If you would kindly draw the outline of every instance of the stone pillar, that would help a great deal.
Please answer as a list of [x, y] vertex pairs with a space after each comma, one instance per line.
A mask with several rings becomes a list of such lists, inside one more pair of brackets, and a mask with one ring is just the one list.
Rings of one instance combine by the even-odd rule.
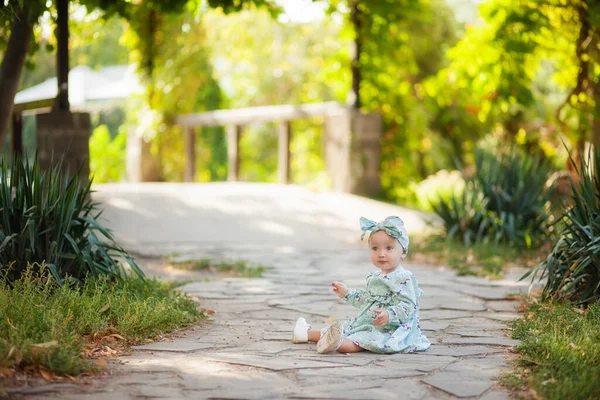
[[63, 111], [51, 111], [53, 112], [36, 115], [37, 131], [37, 146], [40, 165], [41, 169], [48, 169], [56, 165], [63, 155], [63, 170], [69, 169], [71, 175], [76, 174], [80, 169], [80, 181], [86, 185], [89, 181], [89, 139], [91, 134], [90, 115], [87, 113]]
[[159, 154], [153, 154], [152, 149], [152, 143], [145, 140], [139, 127], [130, 127], [127, 132], [126, 155], [126, 173], [127, 181], [132, 182], [140, 182], [161, 181], [161, 171], [162, 171]]
[[239, 181], [240, 163], [239, 142], [240, 142], [242, 130], [242, 127], [238, 125], [231, 125], [227, 127], [227, 142], [228, 164], [228, 181]]
[[333, 190], [368, 196], [375, 196], [379, 194], [380, 188], [380, 166], [381, 138], [383, 130], [382, 119], [378, 113], [364, 113], [347, 107], [334, 111], [326, 117], [325, 127], [326, 133], [326, 143], [325, 156], [327, 167]]

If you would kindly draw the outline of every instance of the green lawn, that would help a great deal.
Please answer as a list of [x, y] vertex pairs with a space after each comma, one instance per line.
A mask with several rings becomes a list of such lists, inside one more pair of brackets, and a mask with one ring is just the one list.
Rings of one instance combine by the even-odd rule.
[[530, 268], [538, 264], [549, 252], [549, 248], [537, 249], [526, 249], [494, 244], [476, 244], [466, 245], [460, 242], [452, 240], [447, 240], [439, 235], [427, 235], [425, 236], [415, 236], [411, 241], [411, 249], [408, 260], [409, 262], [442, 265], [447, 265], [456, 270], [458, 275], [474, 275], [500, 279], [503, 269], [510, 267], [521, 267]]
[[214, 260], [207, 258], [192, 260], [175, 261], [176, 256], [172, 256], [170, 259], [170, 265], [175, 268], [191, 270], [205, 270], [229, 274], [234, 276], [254, 278], [257, 277], [261, 277], [263, 273], [273, 268], [261, 265], [253, 265], [246, 261], [240, 260], [231, 262]]
[[528, 397], [540, 397], [544, 399], [600, 399], [600, 303], [596, 303], [584, 311], [567, 303], [553, 303], [543, 304], [532, 302], [525, 311], [524, 318], [512, 323], [513, 337], [522, 341], [517, 350], [520, 356], [516, 370], [503, 378], [504, 383], [518, 391], [524, 387], [528, 387]]
[[12, 285], [0, 279], [0, 363], [0, 371], [18, 371], [33, 367], [39, 367], [57, 374], [75, 375], [96, 369], [96, 365], [88, 359], [93, 357], [94, 344], [117, 348], [135, 344], [198, 321], [203, 315], [194, 302], [185, 295], [177, 291], [169, 284], [133, 276], [126, 281], [110, 282], [105, 279], [89, 280], [81, 287], [65, 285], [60, 287], [51, 279], [35, 277], [28, 273]]

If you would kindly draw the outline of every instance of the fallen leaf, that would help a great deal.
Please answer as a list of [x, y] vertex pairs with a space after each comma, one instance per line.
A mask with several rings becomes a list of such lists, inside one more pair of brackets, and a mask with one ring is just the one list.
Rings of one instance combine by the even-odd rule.
[[15, 345], [14, 347], [13, 345], [9, 351], [8, 355], [6, 357], [7, 360], [10, 359], [10, 358], [16, 349]]
[[104, 346], [106, 351], [110, 353], [110, 354], [114, 354], [118, 352], [117, 351], [108, 346]]
[[573, 311], [581, 315], [585, 314], [585, 310], [578, 308], [573, 308]]
[[55, 380], [55, 379], [54, 375], [47, 371], [43, 369], [40, 369], [40, 373], [43, 378], [48, 381], [51, 381]]
[[31, 346], [42, 348], [46, 348], [58, 345], [58, 341], [56, 340], [52, 340], [54, 341], [45, 342], [45, 343], [34, 344]]
[[106, 311], [110, 308], [110, 302], [108, 303], [103, 307], [102, 308], [99, 312], [102, 313]]
[[214, 314], [217, 312], [214, 309], [210, 308], [208, 309], [206, 309], [206, 313], [210, 315]]
[[333, 316], [328, 317], [324, 322], [327, 323], [331, 323], [335, 322], [336, 318]]
[[108, 336], [113, 337], [120, 340], [124, 340], [126, 339], [122, 336], [118, 334], [112, 334]]
[[95, 364], [98, 366], [102, 367], [106, 367], [107, 366], [107, 362], [103, 360], [99, 359], [97, 359], [96, 361], [95, 359]]
[[15, 375], [15, 371], [11, 369], [7, 368], [0, 368], [0, 376], [5, 377], [14, 377]]

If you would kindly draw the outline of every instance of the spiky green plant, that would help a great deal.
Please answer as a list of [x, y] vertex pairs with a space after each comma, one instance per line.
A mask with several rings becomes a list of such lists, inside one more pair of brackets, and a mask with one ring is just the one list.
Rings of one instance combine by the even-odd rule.
[[97, 209], [97, 204], [91, 200], [91, 180], [87, 185], [83, 185], [76, 174], [70, 177], [68, 172], [62, 172], [62, 160], [53, 168], [42, 171], [36, 156], [33, 165], [15, 156], [9, 169], [9, 162], [4, 158], [0, 165], [0, 269], [10, 281], [18, 279], [29, 264], [46, 264], [52, 275], [60, 285], [65, 278], [81, 281], [88, 277], [106, 275], [121, 278], [126, 277], [126, 271], [118, 259], [125, 260], [141, 278], [144, 274], [130, 256], [116, 244], [110, 231], [101, 225], [97, 220], [101, 213]]
[[457, 238], [466, 243], [502, 243], [523, 247], [532, 247], [536, 241], [543, 240], [550, 230], [549, 200], [553, 190], [545, 187], [551, 172], [550, 165], [536, 157], [524, 153], [513, 147], [506, 152], [497, 155], [480, 149], [476, 149], [475, 173], [469, 177], [465, 176], [466, 185], [461, 195], [454, 195], [449, 198], [432, 202], [432, 206], [437, 215], [443, 220], [448, 238]]
[[572, 195], [570, 201], [564, 204], [564, 213], [562, 217], [562, 227], [559, 233], [560, 237], [547, 259], [527, 273], [523, 278], [532, 275], [532, 279], [546, 280], [542, 295], [545, 298], [565, 299], [580, 304], [590, 304], [600, 299], [600, 149], [595, 149], [586, 156], [580, 156], [580, 166], [571, 160], [576, 169], [578, 178], [576, 182], [571, 179], [571, 189]]

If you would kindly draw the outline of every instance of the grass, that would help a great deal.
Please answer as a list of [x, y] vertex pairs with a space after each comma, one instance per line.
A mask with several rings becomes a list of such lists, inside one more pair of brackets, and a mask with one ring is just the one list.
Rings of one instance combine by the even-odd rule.
[[192, 300], [182, 293], [174, 290], [170, 284], [134, 276], [124, 281], [112, 282], [105, 278], [88, 280], [81, 288], [66, 284], [62, 287], [47, 277], [34, 276], [30, 269], [10, 286], [5, 279], [0, 279], [0, 377], [13, 376], [16, 371], [45, 373], [71, 376], [95, 370], [99, 364], [92, 362], [93, 358], [117, 352], [115, 348], [125, 348], [129, 345], [140, 343], [149, 338], [154, 338], [197, 321], [204, 316]]
[[531, 268], [537, 265], [548, 253], [551, 249], [524, 249], [494, 244], [476, 244], [466, 245], [461, 242], [446, 239], [436, 234], [417, 236], [411, 240], [411, 246], [409, 258], [410, 262], [441, 265], [445, 264], [456, 270], [458, 275], [471, 275], [492, 278], [500, 278], [504, 268], [513, 267], [520, 267]]
[[174, 257], [170, 257], [170, 265], [175, 268], [190, 270], [206, 270], [219, 273], [225, 273], [233, 276], [253, 278], [262, 277], [263, 273], [273, 268], [262, 265], [251, 265], [249, 262], [241, 260], [231, 262], [221, 261], [206, 258], [194, 260], [176, 261], [173, 260]]
[[[524, 397], [550, 399], [600, 399], [600, 334], [600, 303], [597, 302], [585, 310], [576, 308], [568, 303], [550, 303], [542, 304], [532, 301], [527, 305], [524, 318], [512, 323], [513, 337], [522, 341], [516, 349], [520, 355], [517, 370], [503, 377], [503, 383], [516, 390], [521, 390]], [[522, 390], [525, 386], [529, 390]]]

